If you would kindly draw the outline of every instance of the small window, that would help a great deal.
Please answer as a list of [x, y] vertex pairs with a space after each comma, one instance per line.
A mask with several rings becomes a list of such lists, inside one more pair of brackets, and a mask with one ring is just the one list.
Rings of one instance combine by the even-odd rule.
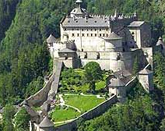
[[102, 30], [101, 28], [100, 31]]
[[91, 30], [92, 32], [92, 29]]
[[97, 29], [94, 30], [97, 31]]
[[70, 23], [70, 21], [67, 22]]
[[102, 36], [100, 33], [100, 38]]
[[79, 38], [79, 33], [77, 35]]
[[98, 34], [95, 34], [95, 38], [97, 35]]
[[106, 37], [108, 37], [108, 34], [106, 34]]
[[88, 32], [87, 34], [87, 38], [89, 36]]
[[85, 22], [88, 23], [88, 21]]
[[74, 33], [72, 33], [72, 37], [74, 37]]
[[88, 32], [88, 29], [87, 30]]
[[105, 37], [105, 34], [103, 34], [103, 37]]
[[66, 28], [63, 29], [66, 31]]
[[97, 23], [97, 21], [94, 22]]
[[91, 34], [91, 38], [93, 35], [94, 34]]
[[84, 33], [82, 33], [83, 38], [84, 37]]
[[74, 29], [71, 30], [74, 31]]
[[78, 21], [75, 22], [78, 23]]
[[81, 30], [84, 31], [84, 29]]

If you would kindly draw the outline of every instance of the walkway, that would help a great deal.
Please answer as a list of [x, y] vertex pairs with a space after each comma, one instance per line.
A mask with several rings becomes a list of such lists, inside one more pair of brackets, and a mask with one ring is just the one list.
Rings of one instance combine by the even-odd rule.
[[77, 108], [73, 106], [65, 104], [65, 102], [62, 96], [64, 95], [60, 94], [59, 93], [60, 103], [59, 105], [61, 106], [65, 106], [64, 105], [73, 109], [80, 113], [82, 112]]

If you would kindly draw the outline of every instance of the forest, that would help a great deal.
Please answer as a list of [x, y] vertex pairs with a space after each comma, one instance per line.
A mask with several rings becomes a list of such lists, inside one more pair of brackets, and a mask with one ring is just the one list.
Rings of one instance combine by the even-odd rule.
[[[43, 87], [43, 80], [45, 75], [49, 75], [51, 72], [52, 66], [51, 68], [52, 63], [45, 41], [49, 34], [53, 34], [57, 38], [60, 36], [59, 27], [60, 20], [67, 14], [68, 14], [75, 5], [75, 0], [0, 0], [0, 106], [6, 106], [10, 109], [8, 106], [20, 103], [23, 99], [28, 97], [36, 92]], [[139, 118], [140, 120], [133, 123], [127, 131], [138, 130], [146, 130], [148, 131], [157, 129], [158, 130], [165, 130], [165, 119], [162, 118], [165, 116], [159, 113], [163, 111], [165, 104], [164, 102], [165, 98], [165, 93], [164, 89], [165, 83], [165, 59], [159, 53], [155, 55], [155, 74], [154, 81], [157, 88], [156, 93], [154, 93], [155, 97], [151, 96], [146, 96], [130, 100], [124, 105], [110, 109], [103, 117], [97, 118], [80, 126], [79, 130], [84, 127], [88, 130], [108, 130], [108, 124], [115, 125], [109, 129], [113, 130], [123, 130], [126, 124], [128, 127], [131, 121]], [[152, 41], [154, 45], [157, 41], [159, 36], [162, 36], [165, 40], [165, 0], [83, 0], [84, 2], [82, 6], [88, 10], [91, 14], [101, 14], [112, 15], [116, 9], [118, 13], [129, 14], [127, 15], [137, 12], [139, 20], [144, 20], [150, 24], [152, 28]], [[122, 123], [120, 117], [117, 119], [118, 116], [128, 113], [128, 109], [132, 109], [132, 117], [124, 116], [126, 123]], [[12, 117], [12, 112], [11, 115], [5, 118], [2, 125], [3, 130], [9, 131], [6, 126]], [[143, 101], [148, 102], [147, 108], [140, 112], [136, 108], [143, 108]], [[99, 121], [104, 121], [108, 122], [109, 117], [116, 117], [109, 123], [103, 124]], [[117, 116], [109, 116], [110, 113], [118, 111]], [[158, 106], [153, 111], [151, 108], [153, 103]], [[138, 126], [134, 126], [137, 122]], [[143, 126], [147, 125], [147, 127]]]

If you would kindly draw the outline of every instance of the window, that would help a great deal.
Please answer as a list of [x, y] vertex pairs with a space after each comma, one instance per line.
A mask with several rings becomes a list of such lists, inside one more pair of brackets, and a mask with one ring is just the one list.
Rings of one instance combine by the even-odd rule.
[[84, 29], [81, 30], [84, 31]]
[[87, 34], [87, 38], [89, 36], [88, 32]]
[[97, 21], [94, 22], [97, 23]]
[[100, 31], [102, 30], [101, 28]]
[[92, 29], [91, 30], [92, 32]]
[[98, 34], [95, 34], [95, 38], [97, 35]]
[[74, 33], [72, 33], [72, 37], [74, 37]]
[[84, 33], [82, 33], [83, 38], [84, 37]]
[[77, 35], [79, 38], [79, 33]]
[[78, 23], [78, 21], [75, 22]]
[[93, 35], [94, 34], [91, 34], [91, 38]]
[[103, 34], [103, 37], [105, 37], [105, 34]]
[[63, 29], [66, 31], [66, 28]]
[[97, 29], [94, 30], [97, 31]]
[[74, 31], [74, 29], [71, 30]]
[[100, 38], [102, 36], [100, 33]]
[[106, 34], [106, 37], [108, 37], [108, 34]]
[[67, 22], [70, 23], [70, 21]]

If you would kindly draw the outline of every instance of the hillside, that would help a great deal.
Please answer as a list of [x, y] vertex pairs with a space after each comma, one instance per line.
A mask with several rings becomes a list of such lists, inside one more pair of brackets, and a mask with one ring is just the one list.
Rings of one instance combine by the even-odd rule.
[[[58, 38], [60, 34], [59, 33], [59, 25], [60, 21], [64, 15], [68, 13], [75, 5], [75, 0], [5, 0], [0, 0], [0, 67], [0, 105], [4, 106], [7, 104], [17, 104], [24, 100], [23, 99], [28, 97], [36, 92], [43, 87], [44, 80], [44, 76], [50, 74], [52, 67], [52, 63], [47, 47], [45, 40], [51, 34]], [[153, 0], [138, 0], [140, 1], [130, 0], [84, 0], [84, 4], [83, 7], [88, 9], [89, 12], [93, 14], [113, 14], [116, 10], [121, 13], [127, 14], [131, 14], [137, 12], [139, 19], [149, 22], [152, 27], [152, 32], [153, 44], [156, 42], [159, 36], [163, 36], [165, 38], [165, 16], [164, 12], [165, 2], [164, 0], [157, 1]], [[158, 85], [158, 92], [163, 93], [162, 97], [164, 100], [164, 67], [160, 64], [165, 63], [163, 59], [159, 54], [155, 56], [157, 65], [157, 62], [159, 66], [157, 66], [155, 76], [155, 84]], [[159, 124], [148, 127], [154, 130], [160, 124], [161, 118], [154, 115], [154, 117], [157, 117]], [[157, 104], [163, 108], [165, 103], [157, 101]], [[150, 99], [148, 98], [144, 98], [144, 101]], [[3, 129], [5, 129], [5, 124], [3, 124]], [[92, 130], [95, 125], [91, 125]], [[133, 102], [133, 104], [138, 104], [140, 103]], [[144, 115], [150, 115], [145, 112]], [[139, 105], [139, 108], [144, 105]], [[122, 128], [118, 128], [119, 130]]]

